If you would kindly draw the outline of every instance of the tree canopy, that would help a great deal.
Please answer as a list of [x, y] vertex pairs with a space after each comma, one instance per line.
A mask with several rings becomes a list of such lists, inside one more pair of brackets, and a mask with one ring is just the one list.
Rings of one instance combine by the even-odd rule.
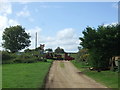
[[18, 25], [16, 26], [10, 26], [9, 28], [5, 28], [5, 30], [4, 30], [2, 38], [4, 42], [3, 42], [2, 46], [6, 49], [11, 51], [12, 52], [18, 52], [18, 51], [23, 49], [31, 45], [30, 44], [31, 41], [29, 40], [30, 36], [30, 35], [25, 32], [25, 28], [21, 27], [23, 26]]
[[106, 66], [110, 63], [108, 63], [110, 58], [114, 56], [120, 55], [120, 46], [119, 48], [120, 44], [120, 25], [117, 24], [117, 25], [100, 26], [99, 25], [97, 29], [89, 27], [88, 27], [83, 31], [83, 35], [85, 36], [79, 38], [82, 42], [79, 44], [83, 46], [83, 48], [87, 48], [90, 54], [90, 57], [93, 65], [98, 65], [96, 66], [102, 67]]
[[65, 49], [63, 49], [59, 47], [58, 46], [55, 50], [55, 53], [65, 53], [64, 50]]

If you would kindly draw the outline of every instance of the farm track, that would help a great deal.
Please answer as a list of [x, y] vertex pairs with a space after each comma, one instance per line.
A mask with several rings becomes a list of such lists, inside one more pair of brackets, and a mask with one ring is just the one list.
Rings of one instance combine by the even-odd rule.
[[[46, 83], [45, 88], [108, 88], [98, 83], [92, 79], [88, 77], [81, 72], [69, 61], [54, 61], [49, 73], [48, 76]], [[60, 63], [61, 64], [62, 62], [64, 66], [61, 67]]]

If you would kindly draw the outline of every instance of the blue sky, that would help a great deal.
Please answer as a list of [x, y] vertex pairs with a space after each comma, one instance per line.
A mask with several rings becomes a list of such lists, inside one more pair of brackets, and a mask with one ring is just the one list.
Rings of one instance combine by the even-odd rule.
[[82, 36], [82, 31], [88, 26], [95, 27], [95, 28], [99, 25], [103, 24], [107, 25], [108, 24], [117, 23], [118, 19], [118, 13], [117, 2], [48, 2], [40, 2], [22, 3], [14, 2], [10, 3], [11, 2], [8, 3], [3, 5], [0, 12], [0, 19], [1, 19], [5, 22], [0, 22], [1, 28], [0, 28], [2, 33], [3, 31], [3, 30], [6, 26], [17, 25], [17, 24], [21, 25], [26, 28], [26, 32], [30, 33], [31, 37], [31, 46], [28, 48], [35, 48], [35, 32], [39, 33], [38, 34], [38, 47], [40, 43], [44, 44], [47, 46], [44, 48], [50, 48], [54, 49], [58, 47], [59, 46], [69, 52], [76, 51], [78, 51], [78, 47], [80, 42], [79, 39], [80, 36]]

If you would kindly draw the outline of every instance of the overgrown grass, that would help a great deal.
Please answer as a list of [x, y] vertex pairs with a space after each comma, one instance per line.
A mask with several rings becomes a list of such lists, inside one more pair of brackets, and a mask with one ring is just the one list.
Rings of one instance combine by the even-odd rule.
[[45, 77], [48, 72], [49, 69], [52, 61], [48, 60], [48, 62], [41, 62], [25, 64], [26, 63], [16, 64], [6, 64], [2, 66], [2, 87], [5, 88], [41, 88], [43, 86]]
[[78, 69], [88, 76], [92, 78], [98, 82], [99, 82], [104, 85], [110, 88], [118, 88], [118, 72], [108, 71], [103, 71], [99, 72], [95, 71], [91, 71], [86, 67], [90, 67], [84, 64], [79, 62], [79, 63], [74, 60], [75, 61], [71, 61]]

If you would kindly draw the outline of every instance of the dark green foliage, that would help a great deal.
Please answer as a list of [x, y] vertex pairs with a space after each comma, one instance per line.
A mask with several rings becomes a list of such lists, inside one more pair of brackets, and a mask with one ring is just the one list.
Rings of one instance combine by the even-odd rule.
[[90, 53], [88, 61], [91, 66], [93, 67], [100, 68], [109, 67], [109, 58], [107, 58], [107, 55], [106, 57], [102, 51], [98, 51], [97, 49], [91, 49], [93, 50], [89, 50], [89, 55]]
[[30, 49], [25, 49], [24, 51], [25, 53], [33, 51]]
[[5, 60], [10, 60], [12, 57], [9, 52], [6, 51], [2, 51], [2, 60], [7, 61]]
[[15, 63], [30, 63], [37, 62], [38, 58], [34, 56], [27, 54], [24, 54], [20, 55], [16, 58], [14, 60]]
[[50, 48], [47, 49], [45, 49], [45, 51], [52, 52], [54, 51]]
[[40, 51], [42, 49], [39, 47], [33, 50], [37, 51]]
[[36, 51], [26, 52], [22, 52], [18, 54], [19, 53], [12, 53], [5, 51], [3, 51], [2, 60], [3, 65], [4, 64], [17, 63], [32, 63], [40, 61], [47, 62], [47, 60], [45, 59], [41, 59], [41, 57], [40, 53]]
[[2, 38], [4, 41], [2, 45], [2, 46], [8, 50], [9, 50], [14, 53], [14, 52], [18, 52], [18, 51], [23, 49], [29, 46], [30, 46], [30, 42], [32, 42], [28, 39], [30, 38], [29, 33], [28, 35], [25, 31], [25, 28], [21, 28], [23, 27], [18, 25], [16, 26], [10, 26], [9, 28], [5, 28], [5, 30], [4, 30]]
[[39, 52], [37, 51], [32, 51], [30, 52], [24, 53], [21, 55], [20, 55], [16, 58], [14, 60], [15, 63], [32, 63], [40, 61], [46, 61], [43, 59], [41, 59], [41, 56]]
[[14, 63], [14, 60], [12, 60], [18, 57], [19, 56], [15, 53], [11, 53], [7, 51], [2, 51], [2, 64], [7, 64]]
[[111, 57], [115, 56], [119, 56], [120, 54], [120, 46], [119, 48], [120, 44], [120, 25], [107, 25], [109, 26], [104, 27], [106, 26], [100, 26], [96, 29], [89, 27], [88, 27], [83, 31], [84, 37], [80, 37], [80, 40], [83, 42], [79, 43], [84, 47], [82, 48], [87, 48], [90, 55], [89, 56], [89, 60], [92, 66], [97, 67], [108, 67], [109, 65], [109, 61]]
[[59, 47], [58, 46], [55, 50], [55, 53], [65, 53], [64, 50], [65, 49], [63, 49]]

